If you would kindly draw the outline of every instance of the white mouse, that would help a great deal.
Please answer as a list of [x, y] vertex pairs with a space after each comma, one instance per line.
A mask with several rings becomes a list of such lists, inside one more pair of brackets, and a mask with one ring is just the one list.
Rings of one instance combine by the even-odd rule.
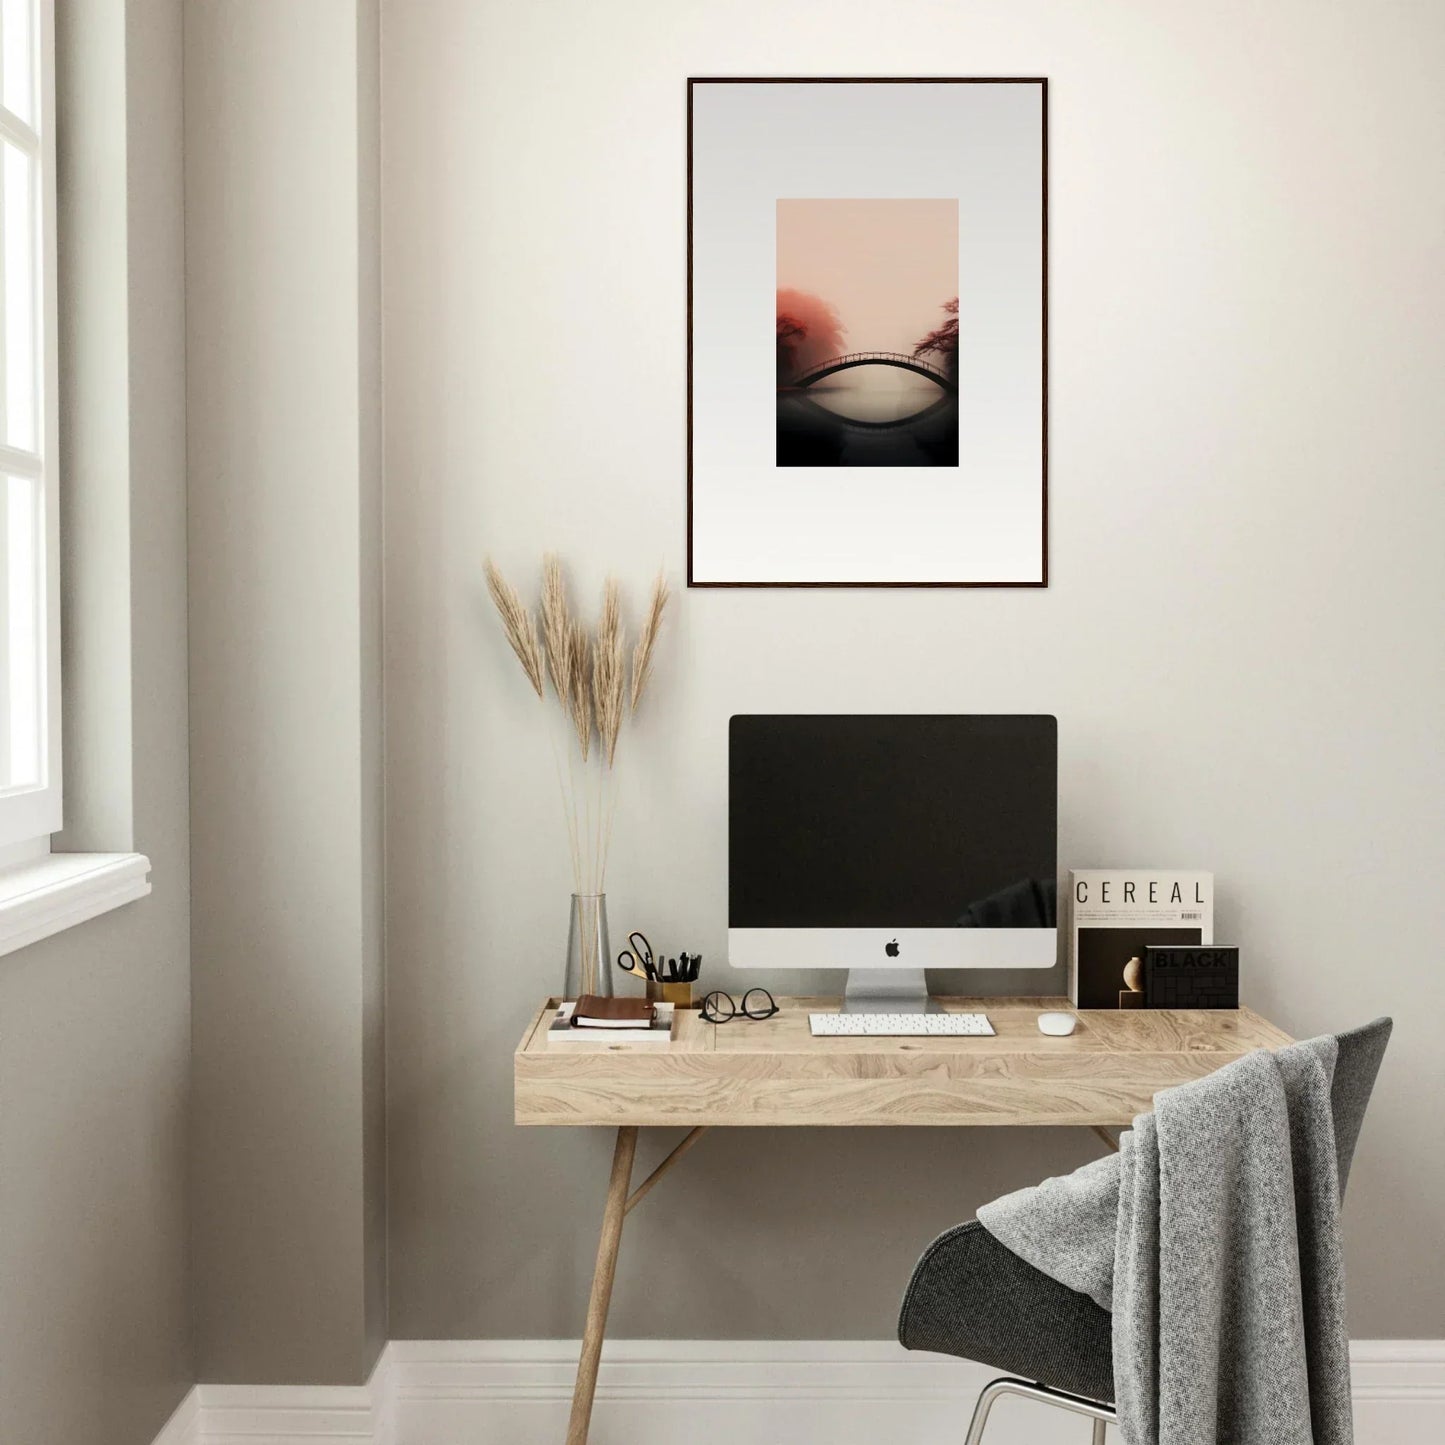
[[1046, 1035], [1055, 1036], [1067, 1036], [1074, 1032], [1077, 1022], [1076, 1015], [1064, 1012], [1044, 1012], [1039, 1015], [1037, 1021], [1039, 1030]]

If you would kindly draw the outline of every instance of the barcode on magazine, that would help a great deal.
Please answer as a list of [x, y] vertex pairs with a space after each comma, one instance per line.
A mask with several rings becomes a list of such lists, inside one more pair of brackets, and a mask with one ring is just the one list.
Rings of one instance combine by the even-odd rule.
[[1202, 920], [1203, 915], [1201, 911], [1185, 911], [1180, 914], [1181, 921], [1198, 921]]

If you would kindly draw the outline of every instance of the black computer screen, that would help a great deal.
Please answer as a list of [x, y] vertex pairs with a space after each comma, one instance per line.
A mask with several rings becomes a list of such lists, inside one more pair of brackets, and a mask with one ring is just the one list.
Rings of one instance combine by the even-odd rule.
[[1055, 925], [1057, 727], [1051, 716], [967, 715], [737, 715], [731, 719], [729, 757], [729, 926], [739, 928], [1051, 927]]

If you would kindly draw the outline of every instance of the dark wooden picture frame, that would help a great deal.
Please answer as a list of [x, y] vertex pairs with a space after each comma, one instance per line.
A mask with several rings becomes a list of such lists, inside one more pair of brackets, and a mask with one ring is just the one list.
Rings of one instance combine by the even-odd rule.
[[[955, 588], [1048, 587], [1048, 81], [1043, 77], [730, 77], [704, 76], [687, 79], [687, 420], [686, 456], [687, 472], [687, 587], [692, 588], [770, 588], [793, 587], [820, 588]], [[694, 566], [695, 384], [694, 302], [696, 281], [694, 227], [695, 143], [695, 94], [697, 87], [720, 85], [841, 85], [895, 86], [938, 85], [1039, 85], [1042, 129], [1040, 192], [1042, 253], [1040, 259], [1042, 332], [1040, 350], [1042, 365], [1041, 389], [1040, 568], [1038, 577], [1024, 580], [824, 580], [744, 581], [698, 580]]]

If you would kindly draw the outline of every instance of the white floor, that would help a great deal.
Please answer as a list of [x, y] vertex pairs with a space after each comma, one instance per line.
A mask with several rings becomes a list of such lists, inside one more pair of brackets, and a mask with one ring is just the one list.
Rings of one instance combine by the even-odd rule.
[[[997, 1371], [943, 1357], [907, 1353], [891, 1342], [613, 1341], [605, 1350], [590, 1445], [958, 1445], [978, 1391]], [[560, 1445], [565, 1433], [577, 1345], [558, 1341], [397, 1342], [388, 1345], [370, 1384], [351, 1387], [200, 1386], [190, 1395], [155, 1445], [477, 1445]], [[1445, 1437], [1445, 1341], [1363, 1341], [1353, 1345], [1357, 1445], [1438, 1445]], [[1088, 1422], [1017, 1399], [1004, 1399], [991, 1416], [987, 1445], [1079, 1445], [1088, 1440]]]

